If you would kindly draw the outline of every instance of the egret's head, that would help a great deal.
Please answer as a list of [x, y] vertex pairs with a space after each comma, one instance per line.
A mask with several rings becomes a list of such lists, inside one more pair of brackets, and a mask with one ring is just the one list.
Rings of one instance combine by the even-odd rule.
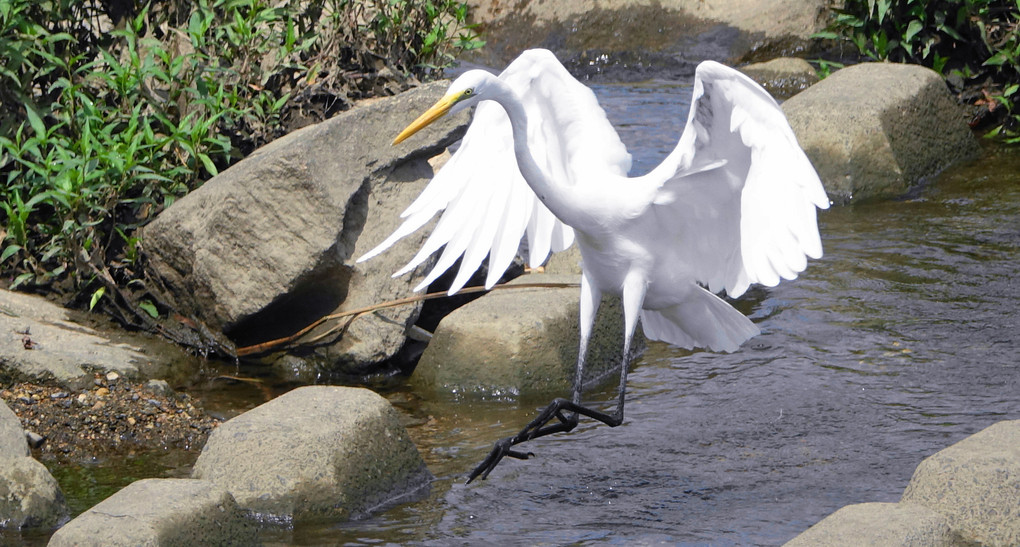
[[488, 97], [488, 92], [497, 78], [488, 72], [481, 70], [472, 70], [466, 72], [451, 83], [446, 95], [409, 125], [395, 138], [392, 144], [398, 144], [441, 117], [451, 112], [456, 113], [475, 104]]

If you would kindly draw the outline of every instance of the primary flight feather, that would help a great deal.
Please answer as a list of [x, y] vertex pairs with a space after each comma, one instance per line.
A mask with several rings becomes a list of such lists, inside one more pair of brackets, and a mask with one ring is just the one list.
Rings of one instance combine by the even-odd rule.
[[449, 292], [459, 291], [488, 255], [488, 288], [507, 270], [523, 238], [527, 237], [530, 264], [535, 267], [576, 241], [582, 256], [579, 355], [572, 400], [557, 399], [516, 436], [501, 440], [468, 480], [487, 475], [504, 456], [527, 458], [511, 447], [542, 435], [573, 429], [580, 413], [613, 426], [622, 423], [627, 363], [622, 364], [617, 410], [609, 415], [580, 405], [580, 388], [587, 342], [602, 293], [621, 294], [625, 318], [624, 356], [629, 355], [631, 340], [639, 318], [647, 337], [686, 348], [703, 347], [717, 351], [734, 351], [760, 329], [714, 293], [724, 291], [733, 298], [742, 295], [753, 282], [771, 287], [804, 271], [808, 258], [820, 258], [822, 251], [815, 212], [830, 205], [819, 178], [799, 145], [781, 109], [768, 93], [740, 72], [709, 60], [698, 65], [686, 127], [676, 147], [660, 165], [644, 176], [627, 177], [631, 159], [590, 89], [574, 79], [549, 51], [529, 49], [497, 76], [478, 70], [467, 71], [451, 84], [446, 95], [395, 139], [396, 145], [444, 114], [477, 105], [476, 113], [459, 148], [403, 216], [403, 225], [358, 262], [374, 257], [442, 212], [440, 220], [419, 253], [397, 275], [409, 272], [442, 248], [439, 260], [417, 289], [421, 290], [461, 259], [460, 268]]

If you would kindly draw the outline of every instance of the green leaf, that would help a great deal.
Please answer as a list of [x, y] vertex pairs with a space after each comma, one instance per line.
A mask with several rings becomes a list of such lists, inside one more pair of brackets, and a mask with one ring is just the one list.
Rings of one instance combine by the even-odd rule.
[[92, 293], [89, 306], [89, 310], [92, 311], [93, 309], [105, 293], [106, 289], [105, 287], [101, 287]]
[[30, 104], [24, 103], [27, 117], [30, 125], [38, 138], [45, 139], [47, 133], [45, 125], [40, 116]]
[[30, 272], [26, 272], [17, 276], [10, 286], [9, 289], [13, 290], [25, 283], [32, 278], [34, 274]]
[[1000, 66], [1004, 64], [1008, 61], [1008, 57], [1005, 52], [1000, 51], [988, 59], [983, 63], [983, 66]]
[[914, 19], [909, 23], [906, 31], [904, 35], [904, 43], [911, 43], [913, 39], [923, 28], [923, 24], [920, 20]]
[[22, 249], [21, 245], [13, 244], [5, 248], [3, 252], [0, 255], [0, 263], [6, 261], [9, 257], [13, 255]]
[[147, 300], [142, 300], [144, 301], [139, 302], [138, 307], [143, 310], [150, 315], [153, 319], [157, 319], [159, 317], [159, 313], [155, 305], [151, 301]]
[[201, 161], [206, 169], [212, 176], [216, 176], [219, 173], [215, 166], [210, 157], [206, 154], [202, 153], [198, 153], [197, 156]]

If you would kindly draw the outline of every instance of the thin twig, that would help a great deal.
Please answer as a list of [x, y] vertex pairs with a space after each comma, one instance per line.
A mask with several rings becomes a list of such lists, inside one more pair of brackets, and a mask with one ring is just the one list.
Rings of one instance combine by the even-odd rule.
[[[285, 337], [249, 346], [237, 348], [236, 355], [242, 357], [267, 352], [283, 345], [288, 344], [298, 339], [325, 322], [336, 319], [348, 318], [342, 325], [332, 328], [310, 340], [309, 344], [337, 332], [345, 332], [352, 322], [363, 315], [377, 311], [437, 298], [446, 297], [448, 293], [444, 291], [418, 295], [390, 301], [366, 307], [340, 312], [322, 317], [295, 333]], [[525, 283], [510, 285], [498, 285], [488, 289], [481, 287], [470, 287], [458, 291], [457, 295], [485, 292], [492, 290], [527, 289], [542, 288], [573, 288], [578, 287], [579, 283], [548, 283]]]

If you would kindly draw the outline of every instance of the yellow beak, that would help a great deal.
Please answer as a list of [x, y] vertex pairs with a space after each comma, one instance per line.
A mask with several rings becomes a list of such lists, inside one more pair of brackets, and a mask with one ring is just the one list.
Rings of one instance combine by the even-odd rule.
[[393, 141], [391, 145], [397, 145], [441, 117], [448, 113], [452, 106], [462, 99], [464, 93], [455, 93], [446, 95], [404, 129]]

